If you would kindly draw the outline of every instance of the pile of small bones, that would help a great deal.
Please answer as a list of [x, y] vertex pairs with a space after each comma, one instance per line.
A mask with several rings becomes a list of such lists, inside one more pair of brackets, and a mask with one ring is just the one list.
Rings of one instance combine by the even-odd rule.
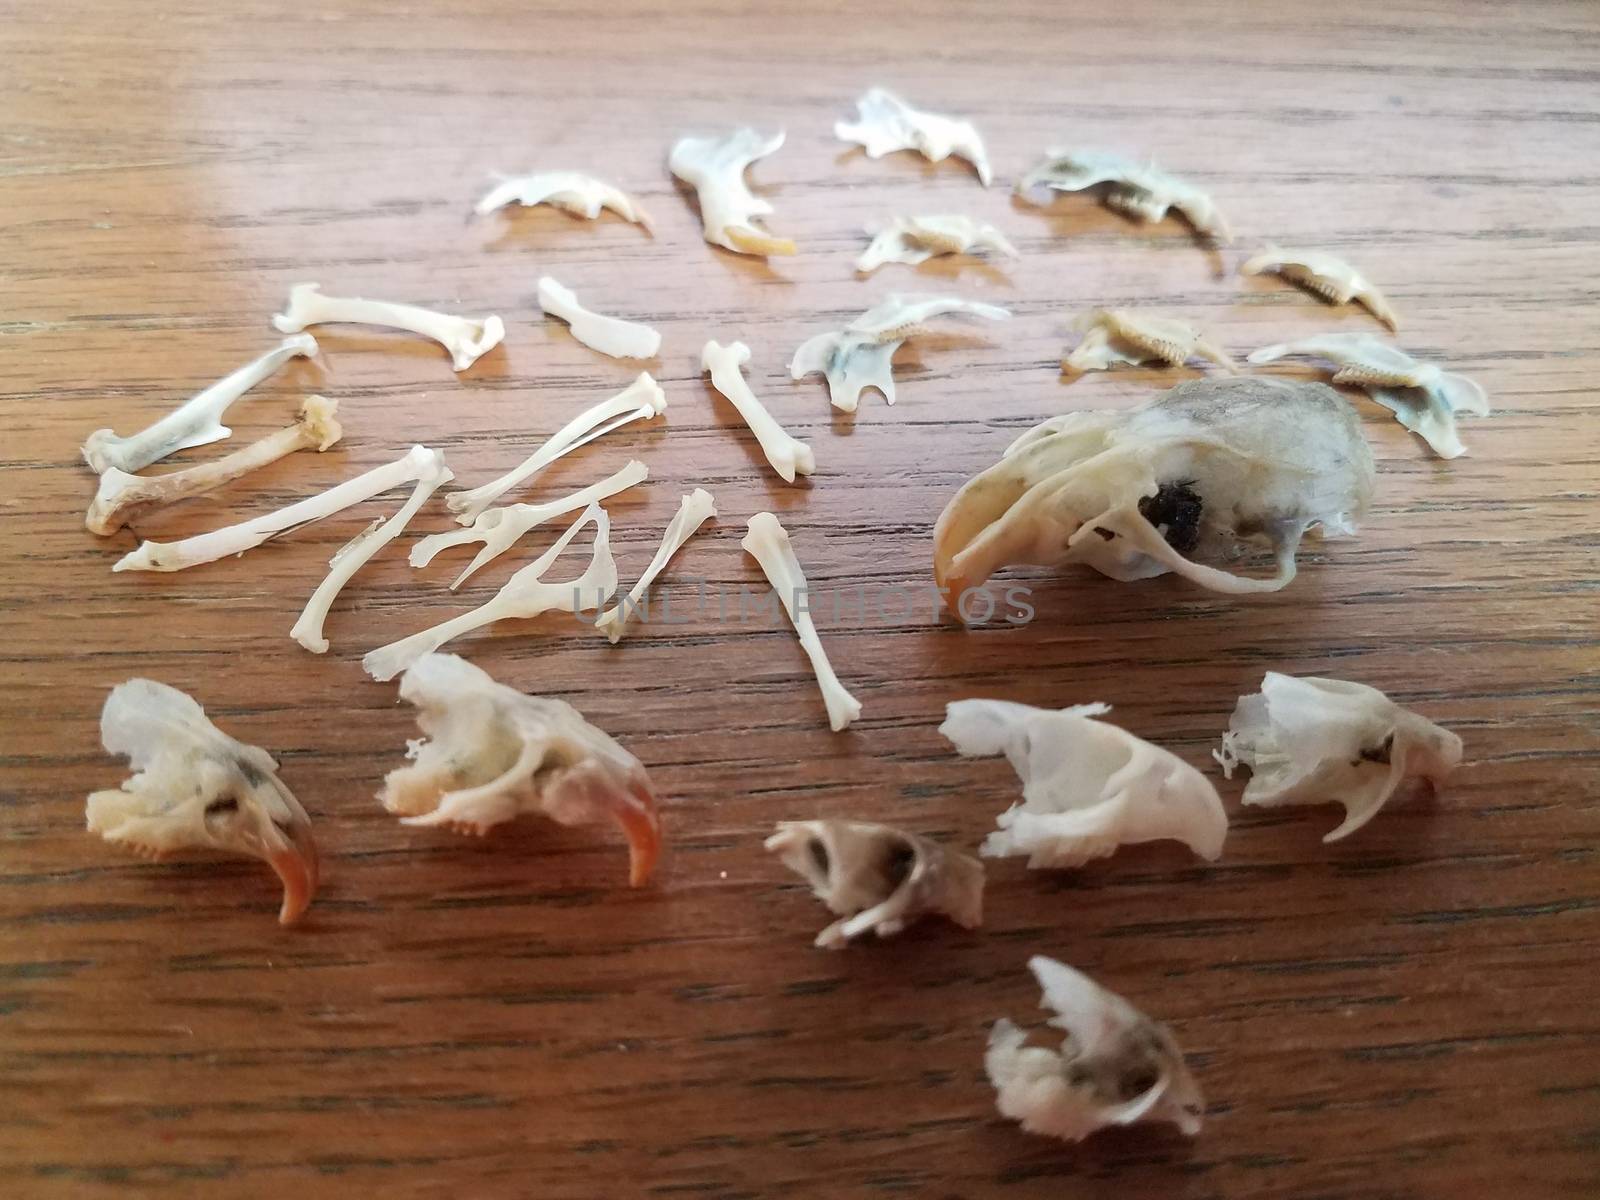
[[[1326, 385], [1241, 375], [1231, 356], [1181, 321], [1131, 310], [1095, 310], [1076, 322], [1083, 336], [1062, 370], [1203, 359], [1227, 373], [1190, 382], [1128, 413], [1073, 412], [1031, 429], [951, 501], [934, 530], [935, 574], [950, 605], [1006, 564], [1082, 562], [1118, 580], [1174, 572], [1221, 593], [1276, 590], [1290, 581], [1302, 536], [1351, 533], [1373, 490], [1374, 466], [1350, 404]], [[642, 578], [604, 613], [619, 589], [604, 501], [648, 477], [639, 461], [578, 492], [543, 504], [496, 503], [563, 455], [666, 408], [664, 391], [647, 374], [569, 422], [510, 473], [444, 500], [464, 529], [422, 538], [409, 557], [417, 568], [458, 543], [482, 543], [452, 588], [542, 523], [578, 514], [553, 545], [476, 610], [366, 654], [364, 668], [416, 706], [423, 734], [378, 795], [404, 822], [479, 834], [530, 811], [569, 825], [614, 820], [628, 840], [631, 884], [644, 884], [661, 849], [656, 795], [641, 762], [564, 702], [521, 694], [439, 647], [494, 621], [593, 607], [597, 628], [618, 642], [658, 574], [717, 509], [703, 488], [686, 495]], [[1206, 861], [1218, 858], [1229, 824], [1214, 784], [1178, 757], [1102, 720], [1110, 708], [1097, 702], [1051, 711], [999, 700], [951, 702], [940, 730], [962, 756], [1006, 755], [1023, 791], [978, 850], [983, 857], [1026, 856], [1030, 867], [1071, 868], [1135, 842], [1177, 839]], [[88, 799], [88, 830], [148, 856], [197, 847], [260, 857], [282, 878], [282, 923], [299, 919], [317, 889], [318, 861], [309, 819], [266, 752], [221, 733], [187, 694], [137, 678], [114, 688], [101, 715], [105, 749], [128, 756], [137, 775]], [[273, 325], [290, 337], [137, 434], [91, 433], [82, 452], [100, 479], [86, 525], [107, 536], [149, 510], [209, 491], [302, 448], [326, 449], [342, 436], [333, 400], [309, 396], [295, 423], [225, 457], [164, 476], [137, 473], [174, 452], [227, 438], [226, 409], [290, 359], [318, 353], [308, 325], [355, 322], [406, 330], [440, 342], [461, 372], [506, 336], [501, 318], [467, 319], [391, 302], [328, 296], [311, 283], [297, 285]], [[1360, 683], [1267, 673], [1259, 692], [1240, 698], [1216, 756], [1226, 775], [1249, 765], [1246, 805], [1341, 803], [1346, 818], [1325, 841], [1359, 830], [1409, 776], [1439, 783], [1462, 759], [1460, 739]], [[984, 1062], [1002, 1112], [1032, 1131], [1077, 1140], [1101, 1127], [1149, 1119], [1197, 1132], [1204, 1101], [1170, 1032], [1069, 966], [1036, 956], [1029, 964], [1066, 1039], [1059, 1050], [1026, 1045], [1027, 1035], [1005, 1019], [994, 1024]], [[832, 950], [869, 931], [882, 938], [934, 913], [970, 929], [981, 924], [984, 869], [979, 858], [880, 823], [783, 821], [766, 843], [839, 918], [815, 939]], [[404, 504], [339, 550], [290, 633], [309, 652], [327, 652], [322, 623], [342, 588], [453, 476], [439, 451], [417, 445], [399, 459], [278, 511], [176, 543], [141, 542], [113, 570], [177, 571], [236, 554], [405, 483], [413, 488]], [[1366, 334], [1332, 334], [1256, 350], [1250, 364], [1302, 353], [1335, 362], [1334, 382], [1360, 386], [1444, 458], [1462, 454], [1455, 414], [1488, 412], [1482, 388]], [[895, 403], [891, 361], [897, 348], [939, 315], [1009, 318], [1007, 310], [950, 296], [894, 295], [845, 327], [804, 341], [789, 364], [793, 378], [824, 374], [834, 406], [853, 413], [867, 388]], [[670, 172], [696, 190], [707, 243], [744, 255], [794, 254], [795, 245], [758, 224], [773, 208], [747, 189], [744, 170], [784, 142], [744, 128], [726, 137], [683, 138], [670, 149]], [[1105, 204], [1142, 222], [1178, 212], [1204, 240], [1228, 243], [1229, 226], [1206, 193], [1152, 165], [1096, 151], [1050, 151], [1016, 189], [1097, 190]], [[835, 132], [874, 158], [900, 150], [968, 160], [986, 187], [991, 173], [983, 142], [971, 123], [916, 110], [879, 88]], [[742, 543], [777, 592], [816, 674], [832, 730], [844, 730], [862, 709], [835, 674], [805, 605], [806, 575], [777, 516], [756, 512]], [[959, 214], [896, 216], [859, 258], [858, 271], [945, 254], [1018, 253], [999, 230]], [[815, 471], [815, 454], [769, 415], [742, 375], [747, 346], [707, 341], [701, 365], [750, 428], [771, 467], [786, 483]], [[555, 171], [501, 180], [476, 207], [549, 204], [593, 220], [603, 208], [649, 229], [649, 216], [622, 191], [579, 173]], [[1278, 273], [1335, 305], [1357, 300], [1392, 330], [1399, 320], [1379, 290], [1332, 254], [1266, 249], [1241, 265], [1245, 274]], [[574, 292], [548, 276], [538, 281], [538, 304], [584, 344], [608, 356], [648, 360], [660, 351], [656, 330], [585, 309]], [[1257, 537], [1270, 541], [1277, 572], [1263, 579], [1216, 567]], [[572, 539], [592, 525], [590, 563], [574, 579], [545, 579]]]

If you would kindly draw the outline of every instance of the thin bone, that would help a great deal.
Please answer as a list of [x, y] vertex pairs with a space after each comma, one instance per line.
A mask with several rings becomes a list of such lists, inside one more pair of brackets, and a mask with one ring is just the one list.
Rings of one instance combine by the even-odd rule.
[[310, 325], [333, 323], [367, 324], [405, 330], [437, 341], [449, 351], [456, 371], [467, 370], [480, 356], [503, 341], [505, 331], [502, 320], [496, 315], [474, 320], [409, 305], [383, 301], [323, 296], [318, 283], [302, 283], [292, 287], [285, 312], [273, 317], [273, 325], [281, 332], [296, 332]]
[[617, 605], [597, 619], [596, 628], [605, 633], [612, 645], [618, 643], [638, 610], [638, 602], [671, 559], [707, 519], [717, 516], [714, 500], [709, 492], [699, 488], [682, 497], [680, 508], [666, 527], [660, 547], [641, 577]]
[[971, 162], [982, 185], [987, 187], [991, 181], [990, 167], [981, 137], [971, 123], [915, 109], [882, 87], [874, 87], [857, 100], [858, 121], [837, 121], [834, 128], [836, 138], [862, 145], [868, 157], [874, 159], [901, 150], [914, 150], [935, 164], [953, 155]]
[[1392, 331], [1398, 329], [1398, 316], [1380, 291], [1346, 261], [1334, 255], [1318, 251], [1285, 250], [1269, 246], [1240, 265], [1240, 273], [1248, 276], [1275, 273], [1311, 292], [1328, 303], [1336, 306], [1354, 302], [1361, 304]]
[[811, 448], [785, 431], [754, 394], [740, 369], [750, 358], [749, 348], [740, 341], [724, 346], [713, 340], [707, 342], [702, 352], [702, 369], [710, 373], [713, 386], [731, 402], [754, 434], [770, 465], [786, 483], [793, 483], [797, 474], [809, 476], [815, 471], [815, 459]]
[[538, 282], [538, 300], [543, 312], [568, 323], [573, 337], [586, 346], [615, 358], [653, 358], [658, 352], [662, 341], [659, 332], [645, 325], [598, 314], [585, 309], [579, 302], [575, 294], [550, 276], [543, 276]]
[[270, 377], [292, 358], [314, 356], [319, 348], [310, 334], [287, 338], [278, 346], [192, 397], [176, 410], [138, 433], [122, 438], [109, 429], [96, 430], [86, 440], [82, 448], [83, 458], [100, 475], [112, 469], [133, 473], [182, 449], [209, 444], [229, 437], [232, 430], [220, 422], [227, 409], [253, 387]]
[[649, 232], [652, 227], [651, 219], [632, 197], [612, 185], [578, 172], [552, 171], [503, 178], [475, 205], [475, 213], [485, 215], [513, 203], [528, 206], [547, 204], [579, 217], [596, 220], [602, 209], [608, 209], [630, 222], [639, 224]]
[[743, 176], [748, 165], [775, 152], [784, 144], [784, 132], [765, 139], [748, 127], [721, 138], [682, 138], [672, 147], [668, 165], [673, 175], [696, 189], [702, 219], [704, 239], [709, 243], [739, 253], [761, 256], [793, 255], [798, 251], [793, 240], [776, 237], [754, 223], [754, 219], [772, 214], [772, 204], [751, 194]]
[[918, 217], [895, 216], [889, 226], [877, 232], [868, 248], [861, 255], [854, 266], [858, 272], [869, 273], [888, 262], [917, 266], [938, 255], [975, 254], [991, 251], [1013, 258], [1019, 257], [1018, 252], [995, 226], [960, 215], [929, 215]]

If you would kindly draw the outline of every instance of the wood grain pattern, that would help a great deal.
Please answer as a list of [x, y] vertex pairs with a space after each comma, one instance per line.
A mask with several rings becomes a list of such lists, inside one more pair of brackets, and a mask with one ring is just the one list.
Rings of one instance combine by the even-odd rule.
[[[1600, 934], [1595, 501], [1600, 243], [1600, 17], [1592, 4], [1222, 3], [806, 5], [802, 14], [730, 4], [142, 5], [0, 4], [0, 388], [6, 414], [0, 693], [0, 1192], [9, 1197], [465, 1196], [1389, 1198], [1594, 1195], [1600, 1183], [1600, 1037], [1593, 962]], [[308, 389], [339, 398], [347, 439], [139, 525], [143, 535], [177, 537], [265, 511], [428, 442], [471, 484], [504, 470], [562, 421], [632, 378], [537, 315], [533, 281], [548, 271], [595, 308], [659, 327], [668, 414], [566, 459], [519, 499], [553, 496], [643, 456], [652, 482], [612, 506], [624, 581], [642, 569], [684, 490], [711, 488], [723, 515], [662, 581], [683, 623], [639, 628], [617, 649], [563, 619], [496, 628], [457, 647], [505, 682], [567, 698], [642, 757], [670, 804], [670, 856], [653, 887], [625, 889], [623, 851], [606, 833], [529, 823], [480, 842], [399, 827], [371, 798], [413, 731], [409, 713], [359, 671], [363, 651], [482, 601], [547, 535], [448, 594], [456, 556], [414, 574], [403, 549], [447, 522], [437, 505], [350, 586], [327, 625], [334, 652], [317, 659], [286, 636], [329, 555], [399, 493], [228, 561], [174, 576], [110, 574], [133, 533], [97, 541], [81, 525], [93, 484], [76, 448], [94, 427], [131, 431], [274, 342], [267, 321], [294, 282], [507, 318], [507, 343], [458, 379], [432, 344], [348, 328], [318, 330], [325, 358], [290, 367], [231, 413], [235, 446], [283, 423]], [[1344, 253], [1386, 290], [1404, 318], [1403, 344], [1481, 380], [1497, 411], [1463, 426], [1471, 457], [1443, 464], [1372, 405], [1361, 405], [1381, 472], [1375, 509], [1358, 538], [1312, 548], [1288, 591], [1241, 602], [1167, 578], [1125, 587], [1086, 572], [1030, 573], [1037, 620], [964, 631], [923, 610], [820, 613], [823, 636], [866, 715], [835, 736], [788, 628], [726, 621], [692, 603], [691, 574], [732, 591], [761, 584], [737, 543], [750, 512], [775, 508], [818, 589], [928, 583], [931, 522], [952, 491], [1029, 425], [1068, 408], [1131, 405], [1193, 371], [1058, 375], [1067, 316], [1096, 303], [1131, 303], [1190, 317], [1237, 353], [1282, 337], [1376, 325], [1200, 251], [1177, 223], [1137, 228], [1081, 197], [1038, 211], [1013, 203], [1007, 185], [1050, 143], [1145, 151], [1210, 188], [1242, 236]], [[1220, 863], [1200, 865], [1175, 846], [1138, 847], [1074, 873], [993, 864], [985, 929], [925, 928], [835, 955], [809, 947], [824, 912], [759, 846], [774, 820], [812, 815], [874, 817], [973, 846], [1016, 790], [1003, 763], [957, 761], [935, 731], [946, 700], [979, 694], [1052, 705], [1106, 699], [1124, 725], [1202, 765], [1236, 698], [1268, 668], [1340, 675], [1380, 686], [1463, 735], [1470, 761], [1441, 797], [1407, 796], [1348, 843], [1321, 845], [1334, 811], [1240, 812]], [[317, 822], [327, 879], [304, 928], [279, 930], [271, 879], [253, 862], [137, 863], [82, 833], [83, 795], [126, 776], [98, 747], [96, 718], [108, 686], [139, 673], [194, 692], [226, 731], [270, 749]], [[979, 1059], [988, 1021], [1036, 1018], [1032, 952], [1072, 961], [1175, 1026], [1211, 1104], [1198, 1140], [1142, 1128], [1071, 1147], [1028, 1136], [995, 1115]], [[1014, 308], [1013, 321], [923, 341], [902, 356], [900, 403], [831, 416], [821, 382], [786, 378], [793, 347], [894, 290], [952, 289]], [[742, 123], [789, 129], [789, 144], [754, 173], [801, 256], [767, 265], [709, 249], [663, 162], [673, 136]], [[871, 83], [980, 124], [1001, 184], [985, 192], [963, 164], [864, 158], [830, 136]], [[1023, 251], [1016, 265], [932, 264], [853, 277], [863, 223], [902, 211], [961, 211], [996, 222]], [[654, 239], [612, 217], [591, 226], [545, 208], [467, 219], [489, 170], [586, 168], [638, 194], [659, 221]], [[820, 461], [808, 486], [782, 486], [697, 365], [710, 336], [751, 345], [753, 386]]]

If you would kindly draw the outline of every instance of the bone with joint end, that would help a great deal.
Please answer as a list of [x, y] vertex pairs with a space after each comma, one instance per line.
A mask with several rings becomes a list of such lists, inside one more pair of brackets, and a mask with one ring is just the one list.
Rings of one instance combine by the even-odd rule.
[[82, 446], [83, 457], [94, 471], [103, 474], [111, 469], [133, 473], [182, 449], [206, 445], [229, 437], [232, 431], [220, 422], [227, 409], [253, 387], [270, 377], [292, 358], [314, 356], [319, 349], [312, 336], [303, 334], [285, 339], [277, 348], [252, 361], [191, 398], [176, 410], [135, 435], [120, 437], [107, 428], [92, 433]]
[[329, 490], [252, 520], [172, 543], [145, 541], [115, 564], [113, 571], [141, 570], [162, 571], [181, 570], [246, 551], [282, 533], [320, 519], [378, 495], [398, 485], [419, 480], [433, 469], [436, 452], [418, 444], [401, 458], [352, 479]]
[[660, 333], [644, 325], [594, 313], [584, 308], [574, 293], [549, 276], [539, 278], [537, 287], [539, 303], [543, 312], [568, 323], [574, 339], [591, 348], [610, 357], [644, 359], [655, 357], [662, 341]]
[[774, 514], [762, 511], [749, 519], [747, 534], [740, 544], [758, 563], [779, 597], [814, 671], [826, 705], [831, 729], [836, 732], [843, 730], [860, 714], [861, 704], [840, 684], [817, 634], [808, 609], [808, 583], [790, 544], [789, 535]]
[[676, 553], [705, 522], [717, 515], [713, 497], [705, 489], [698, 489], [682, 497], [680, 508], [666, 527], [661, 544], [650, 563], [639, 579], [619, 603], [596, 620], [596, 628], [605, 633], [612, 645], [619, 642], [638, 610], [638, 603], [654, 581]]
[[748, 165], [775, 152], [784, 144], [784, 132], [765, 139], [750, 128], [743, 128], [722, 138], [683, 138], [674, 144], [668, 160], [672, 174], [696, 189], [703, 226], [703, 236], [707, 242], [735, 252], [759, 256], [794, 255], [797, 251], [793, 241], [776, 237], [754, 223], [756, 218], [772, 214], [772, 204], [751, 194], [743, 176]]
[[793, 483], [797, 474], [809, 476], [815, 472], [815, 457], [810, 447], [787, 433], [756, 397], [742, 374], [741, 368], [750, 358], [750, 349], [740, 341], [724, 346], [713, 340], [705, 344], [702, 355], [702, 369], [710, 373], [713, 386], [732, 403], [755, 436], [770, 465], [786, 483]]
[[611, 185], [587, 175], [569, 171], [553, 171], [503, 178], [475, 206], [476, 214], [485, 215], [513, 203], [528, 207], [547, 204], [574, 215], [591, 220], [597, 219], [602, 209], [609, 209], [626, 220], [640, 225], [648, 232], [651, 228], [650, 218], [632, 197]]
[[98, 491], [86, 515], [86, 527], [92, 532], [105, 537], [152, 510], [208, 492], [302, 449], [326, 450], [343, 435], [335, 415], [338, 402], [311, 395], [302, 405], [299, 420], [293, 425], [280, 429], [222, 458], [161, 476], [135, 476], [112, 466], [101, 474]]
[[940, 255], [977, 254], [990, 251], [1014, 258], [1019, 257], [1017, 251], [995, 226], [961, 215], [931, 215], [918, 217], [896, 216], [889, 226], [876, 233], [871, 243], [855, 263], [857, 272], [868, 273], [887, 263], [918, 265]]
[[1343, 305], [1353, 301], [1362, 305], [1392, 331], [1398, 329], [1398, 317], [1381, 291], [1344, 260], [1334, 255], [1318, 251], [1295, 251], [1269, 247], [1242, 263], [1239, 271], [1246, 276], [1274, 273], [1300, 286], [1332, 305]]
[[325, 297], [316, 283], [302, 283], [292, 287], [285, 311], [273, 317], [273, 325], [281, 332], [295, 332], [311, 325], [333, 323], [367, 324], [408, 331], [437, 341], [449, 351], [456, 371], [466, 370], [482, 355], [500, 343], [506, 333], [501, 319], [494, 314], [478, 321], [404, 304], [355, 298]]
[[855, 122], [841, 121], [835, 123], [835, 136], [841, 140], [861, 144], [870, 158], [876, 159], [895, 151], [912, 150], [937, 164], [953, 154], [971, 163], [981, 183], [987, 187], [991, 181], [990, 167], [981, 137], [971, 123], [915, 109], [880, 86], [871, 89], [857, 101], [858, 118]]

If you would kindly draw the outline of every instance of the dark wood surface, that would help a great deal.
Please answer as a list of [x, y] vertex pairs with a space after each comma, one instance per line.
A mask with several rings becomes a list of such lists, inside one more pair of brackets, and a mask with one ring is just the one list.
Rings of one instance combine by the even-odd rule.
[[[1592, 1196], [1600, 1183], [1595, 528], [1600, 220], [1600, 15], [1592, 4], [805, 5], [806, 16], [725, 4], [0, 5], [0, 390], [6, 409], [0, 704], [0, 1194], [10, 1197], [190, 1196], [1295, 1197]], [[414, 731], [410, 712], [359, 670], [362, 652], [482, 601], [548, 534], [451, 596], [455, 557], [413, 573], [403, 550], [447, 521], [437, 503], [351, 585], [328, 623], [333, 652], [309, 656], [287, 634], [330, 554], [399, 493], [230, 560], [177, 575], [111, 575], [133, 534], [98, 541], [81, 526], [94, 483], [76, 448], [92, 428], [133, 430], [276, 341], [267, 323], [294, 281], [507, 319], [507, 343], [458, 379], [432, 344], [348, 328], [318, 330], [323, 360], [291, 366], [231, 413], [234, 442], [180, 456], [197, 462], [284, 423], [308, 390], [339, 399], [346, 440], [140, 524], [142, 535], [184, 536], [279, 506], [424, 443], [444, 448], [461, 482], [479, 483], [633, 374], [538, 317], [533, 283], [549, 271], [595, 308], [659, 327], [667, 417], [565, 459], [518, 499], [558, 495], [642, 456], [652, 481], [611, 506], [625, 585], [643, 568], [682, 492], [705, 485], [722, 512], [662, 583], [686, 623], [638, 629], [617, 649], [565, 618], [498, 627], [454, 647], [511, 685], [568, 699], [640, 756], [669, 802], [669, 855], [651, 887], [630, 892], [613, 835], [531, 821], [479, 841], [398, 826], [372, 797]], [[1481, 380], [1496, 412], [1462, 427], [1472, 456], [1444, 464], [1373, 406], [1360, 404], [1381, 471], [1375, 506], [1358, 538], [1311, 548], [1289, 590], [1238, 601], [1169, 578], [1122, 586], [1082, 570], [1023, 573], [1039, 613], [1031, 625], [964, 630], [920, 611], [820, 614], [823, 638], [866, 713], [835, 736], [792, 633], [695, 608], [688, 579], [759, 588], [738, 541], [751, 512], [777, 510], [818, 590], [929, 583], [931, 523], [950, 494], [1026, 427], [1068, 408], [1130, 406], [1193, 371], [1058, 375], [1068, 317], [1092, 304], [1133, 304], [1193, 320], [1238, 354], [1281, 337], [1377, 325], [1233, 266], [1263, 239], [1341, 252], [1383, 285], [1404, 318], [1403, 345]], [[1463, 735], [1469, 761], [1440, 796], [1406, 793], [1357, 837], [1324, 847], [1337, 810], [1240, 811], [1216, 865], [1161, 844], [1059, 874], [993, 862], [985, 927], [969, 934], [939, 923], [833, 955], [810, 947], [827, 914], [759, 845], [775, 820], [816, 815], [884, 819], [970, 848], [1018, 790], [1003, 762], [957, 760], [935, 730], [951, 698], [1114, 703], [1113, 719], [1203, 767], [1234, 702], [1270, 668], [1374, 683]], [[127, 776], [99, 747], [96, 718], [109, 686], [140, 674], [192, 691], [227, 732], [271, 750], [316, 822], [327, 879], [303, 927], [280, 930], [271, 876], [248, 860], [139, 863], [83, 832], [83, 796]], [[1030, 953], [1076, 963], [1176, 1029], [1210, 1102], [1200, 1137], [1136, 1128], [1073, 1147], [1027, 1135], [996, 1116], [980, 1055], [992, 1019], [1038, 1020]], [[1012, 306], [1015, 319], [916, 342], [902, 357], [899, 404], [831, 415], [821, 381], [787, 379], [793, 348], [894, 290], [950, 290]], [[1037, 211], [1013, 203], [1008, 186], [1052, 143], [1144, 152], [1210, 188], [1242, 239], [1218, 258], [1173, 223], [1138, 228], [1080, 196]], [[747, 124], [788, 129], [788, 145], [753, 173], [801, 255], [769, 265], [710, 249], [663, 163], [674, 136]], [[872, 83], [980, 124], [999, 179], [985, 192], [964, 165], [851, 153], [830, 131]], [[1015, 265], [933, 264], [853, 276], [864, 222], [916, 212], [966, 212], [997, 222], [1023, 251]], [[468, 219], [490, 170], [586, 168], [640, 195], [658, 232], [541, 209]], [[753, 387], [819, 460], [808, 485], [784, 487], [697, 367], [705, 338], [748, 342]]]

